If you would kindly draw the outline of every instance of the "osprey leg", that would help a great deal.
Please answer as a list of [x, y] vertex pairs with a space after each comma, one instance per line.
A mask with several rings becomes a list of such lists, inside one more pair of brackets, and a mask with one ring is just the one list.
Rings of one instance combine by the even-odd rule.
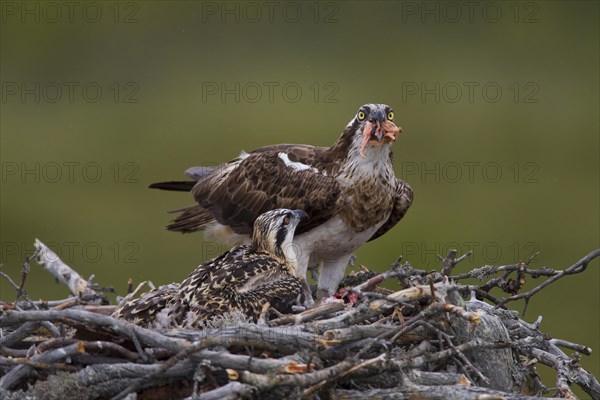
[[317, 291], [317, 299], [319, 300], [332, 295], [336, 292], [339, 283], [343, 277], [351, 255], [351, 253], [336, 259], [332, 259], [323, 261], [323, 265], [320, 272], [319, 277]]

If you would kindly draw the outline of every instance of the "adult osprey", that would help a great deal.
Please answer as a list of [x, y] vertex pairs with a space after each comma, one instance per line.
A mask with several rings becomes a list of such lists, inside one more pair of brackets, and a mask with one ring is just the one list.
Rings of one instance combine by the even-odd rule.
[[255, 321], [259, 318], [263, 305], [268, 301], [272, 308], [284, 313], [290, 312], [293, 305], [304, 302], [305, 280], [296, 276], [296, 269], [294, 249], [291, 245], [295, 229], [302, 219], [309, 218], [303, 210], [278, 209], [261, 214], [254, 223], [254, 232], [251, 244], [235, 247], [222, 255], [199, 266], [180, 284], [165, 285], [148, 292], [137, 298], [120, 304], [113, 316], [130, 321], [142, 326], [165, 328], [177, 326], [196, 327], [202, 321], [221, 316], [227, 312], [241, 312]]
[[391, 146], [402, 129], [394, 124], [394, 111], [386, 104], [366, 104], [361, 107], [335, 143], [328, 148], [305, 145], [285, 144], [262, 147], [215, 167], [192, 167], [185, 172], [194, 181], [160, 182], [149, 187], [170, 190], [191, 191], [198, 204], [173, 211], [182, 213], [166, 228], [173, 231], [186, 232], [205, 230], [209, 239], [214, 238], [230, 244], [243, 243], [249, 240], [254, 220], [265, 211], [277, 208], [302, 209], [311, 217], [298, 227], [294, 243], [298, 260], [298, 274], [304, 278], [308, 267], [323, 262], [318, 282], [318, 298], [333, 294], [342, 278], [352, 252], [364, 243], [383, 235], [400, 221], [413, 201], [413, 192], [407, 183], [395, 177]]

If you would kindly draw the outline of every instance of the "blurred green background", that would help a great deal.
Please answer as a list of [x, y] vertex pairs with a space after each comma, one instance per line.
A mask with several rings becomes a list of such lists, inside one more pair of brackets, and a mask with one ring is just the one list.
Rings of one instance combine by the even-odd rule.
[[[6, 1], [2, 3], [1, 45], [1, 269], [18, 280], [21, 264], [37, 236], [86, 277], [95, 273], [95, 282], [125, 291], [127, 279], [152, 280], [156, 285], [183, 279], [196, 265], [226, 249], [221, 245], [203, 242], [202, 234], [183, 235], [166, 232], [167, 210], [191, 204], [190, 195], [147, 190], [149, 182], [184, 178], [181, 172], [191, 165], [212, 165], [235, 157], [240, 151], [275, 143], [304, 143], [326, 146], [332, 144], [363, 102], [385, 102], [396, 109], [396, 121], [405, 131], [395, 145], [396, 173], [412, 185], [416, 198], [405, 220], [385, 236], [357, 250], [358, 262], [380, 271], [401, 255], [419, 268], [440, 268], [435, 255], [454, 247], [474, 254], [456, 268], [459, 273], [484, 264], [509, 264], [541, 251], [532, 266], [567, 267], [600, 245], [599, 118], [599, 2], [369, 2], [163, 2], [159, 1], [46, 3]], [[596, 259], [585, 273], [561, 280], [533, 298], [525, 320], [544, 315], [542, 329], [557, 337], [591, 346], [596, 352], [581, 363], [598, 377], [600, 373], [600, 264]], [[65, 289], [35, 265], [25, 286], [31, 297], [48, 299], [66, 296]], [[14, 290], [0, 279], [0, 300], [14, 299]]]

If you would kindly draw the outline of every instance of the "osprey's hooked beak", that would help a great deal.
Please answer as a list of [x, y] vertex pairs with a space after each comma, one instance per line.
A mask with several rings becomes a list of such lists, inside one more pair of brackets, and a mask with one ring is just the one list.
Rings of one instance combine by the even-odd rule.
[[383, 143], [388, 143], [396, 141], [396, 136], [402, 132], [402, 128], [397, 126], [391, 121], [386, 119], [382, 110], [375, 110], [371, 115], [369, 119], [365, 124], [363, 130], [363, 141], [361, 142], [360, 153], [361, 157], [365, 160], [364, 148], [369, 144], [375, 147], [380, 145]]

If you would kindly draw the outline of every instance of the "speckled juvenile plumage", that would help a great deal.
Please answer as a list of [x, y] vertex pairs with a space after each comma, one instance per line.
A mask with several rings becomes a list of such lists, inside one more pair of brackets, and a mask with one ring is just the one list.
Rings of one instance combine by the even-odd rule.
[[311, 217], [298, 228], [295, 243], [298, 249], [298, 275], [305, 276], [307, 267], [323, 262], [318, 284], [320, 295], [332, 294], [342, 277], [351, 253], [363, 244], [384, 234], [398, 223], [412, 203], [413, 193], [409, 185], [394, 176], [391, 144], [402, 130], [394, 124], [394, 112], [386, 104], [364, 104], [348, 124], [339, 138], [331, 147], [315, 147], [307, 145], [282, 144], [259, 148], [217, 167], [192, 167], [186, 173], [194, 181], [180, 182], [164, 182], [150, 185], [160, 189], [190, 191], [198, 204], [176, 211], [180, 213], [168, 227], [169, 230], [184, 232], [206, 230], [209, 238], [215, 238], [231, 244], [244, 243], [251, 233], [254, 221], [259, 214], [275, 208], [302, 209]]
[[142, 326], [163, 328], [177, 326], [194, 327], [206, 320], [229, 313], [240, 312], [252, 319], [257, 320], [264, 304], [269, 301], [271, 307], [283, 313], [290, 312], [293, 305], [304, 302], [304, 280], [295, 276], [295, 257], [291, 243], [296, 226], [306, 214], [302, 211], [294, 211], [279, 209], [262, 214], [256, 221], [253, 242], [249, 245], [238, 246], [198, 267], [181, 283], [162, 286], [144, 294], [138, 298], [121, 304], [113, 315], [130, 321]]

